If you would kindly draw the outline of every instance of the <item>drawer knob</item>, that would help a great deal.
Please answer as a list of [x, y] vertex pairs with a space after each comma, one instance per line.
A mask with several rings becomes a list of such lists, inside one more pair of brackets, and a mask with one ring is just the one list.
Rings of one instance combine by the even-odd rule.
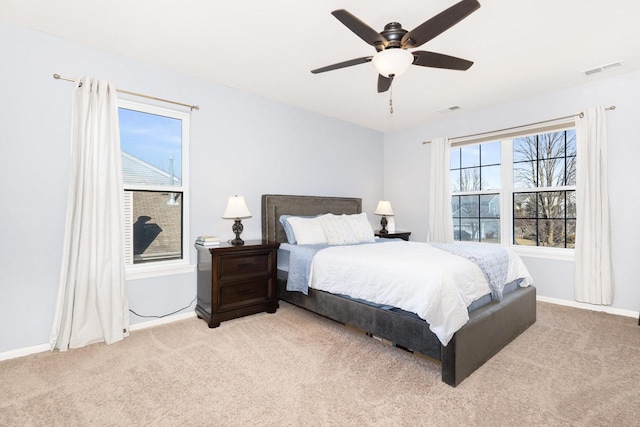
[[249, 289], [247, 290], [241, 291], [240, 290], [239, 295], [249, 295], [254, 293], [255, 291], [255, 289]]
[[241, 263], [237, 265], [239, 266], [237, 267], [244, 268], [249, 268], [255, 266], [255, 263]]

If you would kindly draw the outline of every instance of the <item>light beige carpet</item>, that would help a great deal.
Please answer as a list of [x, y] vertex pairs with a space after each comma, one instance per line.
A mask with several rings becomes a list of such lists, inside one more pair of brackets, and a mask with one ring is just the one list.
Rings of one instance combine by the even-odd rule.
[[100, 344], [64, 353], [42, 353], [0, 363], [0, 426], [50, 425], [205, 425], [218, 426], [281, 425], [298, 426], [334, 425], [338, 426], [401, 425], [447, 426], [452, 425], [518, 426], [530, 425], [613, 426], [640, 425], [640, 328], [634, 319], [552, 305], [538, 302], [538, 322], [455, 389], [441, 382], [438, 365], [282, 302], [277, 314], [260, 314], [225, 322], [218, 328], [209, 330], [204, 321], [195, 318], [133, 333], [123, 342], [109, 346]]

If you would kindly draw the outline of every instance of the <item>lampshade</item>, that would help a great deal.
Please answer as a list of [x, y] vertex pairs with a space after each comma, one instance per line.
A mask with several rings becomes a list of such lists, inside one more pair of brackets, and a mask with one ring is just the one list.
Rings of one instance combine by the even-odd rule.
[[378, 205], [374, 213], [374, 214], [378, 215], [393, 216], [394, 214], [389, 201], [386, 201], [382, 200], [384, 201], [379, 201]]
[[378, 73], [386, 77], [393, 75], [396, 77], [406, 71], [409, 66], [413, 63], [414, 59], [413, 54], [407, 50], [400, 48], [390, 48], [379, 52], [374, 56], [372, 61]]
[[243, 196], [238, 196], [237, 195], [229, 197], [227, 206], [222, 218], [225, 219], [246, 218], [251, 217], [251, 213], [249, 211]]

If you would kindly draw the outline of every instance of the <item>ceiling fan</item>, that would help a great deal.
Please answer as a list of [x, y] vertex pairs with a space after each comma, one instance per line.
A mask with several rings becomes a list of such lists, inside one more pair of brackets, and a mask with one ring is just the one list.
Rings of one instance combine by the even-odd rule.
[[373, 46], [378, 51], [375, 55], [356, 58], [323, 67], [310, 71], [315, 74], [347, 67], [369, 62], [373, 62], [379, 74], [377, 89], [379, 93], [387, 91], [391, 86], [393, 79], [402, 73], [411, 65], [457, 70], [466, 70], [474, 63], [468, 60], [433, 52], [423, 51], [409, 51], [409, 49], [418, 47], [439, 35], [458, 23], [480, 7], [478, 0], [462, 0], [410, 31], [403, 29], [400, 23], [394, 22], [385, 25], [384, 30], [379, 33], [355, 16], [343, 9], [336, 10], [331, 13], [347, 27], [367, 43]]

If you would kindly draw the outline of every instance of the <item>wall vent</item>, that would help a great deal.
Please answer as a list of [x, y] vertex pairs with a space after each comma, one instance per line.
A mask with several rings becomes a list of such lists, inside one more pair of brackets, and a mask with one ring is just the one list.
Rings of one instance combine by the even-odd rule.
[[595, 74], [601, 73], [606, 71], [610, 71], [618, 69], [622, 67], [622, 61], [617, 61], [619, 62], [616, 62], [600, 66], [584, 71], [585, 75], [588, 76]]

